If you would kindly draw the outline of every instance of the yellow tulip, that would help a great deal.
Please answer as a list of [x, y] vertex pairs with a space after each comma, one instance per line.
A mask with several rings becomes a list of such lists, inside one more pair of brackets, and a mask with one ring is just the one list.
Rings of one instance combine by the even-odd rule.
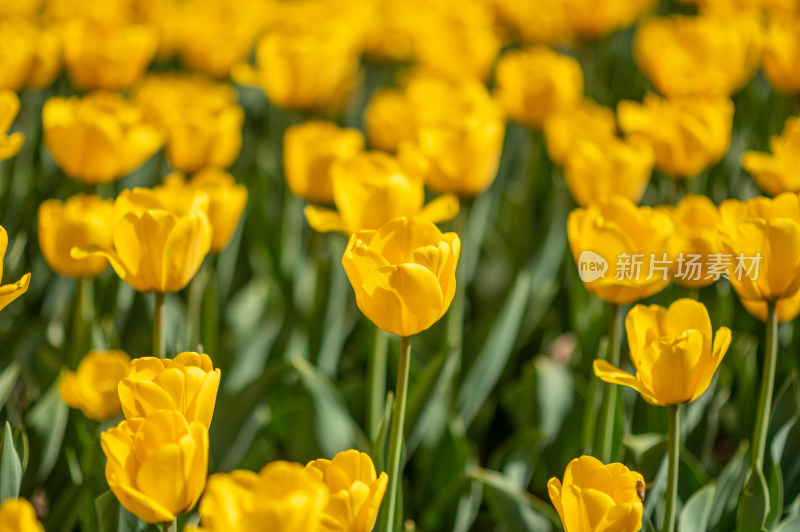
[[342, 260], [345, 271], [355, 292], [358, 308], [379, 328], [403, 337], [411, 336], [432, 326], [448, 309], [456, 290], [455, 272], [460, 250], [461, 241], [455, 233], [442, 234], [432, 222], [418, 218], [390, 220], [377, 230], [360, 231], [351, 236]]
[[767, 78], [775, 89], [787, 95], [797, 95], [800, 91], [800, 17], [796, 16], [791, 17], [783, 16], [775, 16], [770, 19], [766, 33], [762, 63], [763, 70]]
[[152, 357], [140, 357], [131, 361], [129, 369], [118, 384], [119, 400], [126, 418], [148, 417], [158, 410], [174, 410], [179, 412], [190, 422], [197, 421], [209, 428], [212, 419], [220, 378], [220, 370], [214, 367], [209, 355], [190, 352], [184, 352], [171, 359], [163, 359]]
[[79, 260], [71, 258], [70, 252], [73, 247], [95, 245], [106, 248], [112, 246], [113, 216], [113, 201], [104, 199], [94, 195], [79, 194], [69, 198], [64, 202], [53, 199], [44, 201], [39, 208], [38, 227], [39, 246], [48, 265], [57, 273], [74, 278], [85, 277], [95, 277], [104, 272], [109, 262], [104, 257], [95, 257]]
[[773, 198], [763, 197], [756, 197], [746, 201], [731, 199], [724, 201], [719, 208], [722, 226], [721, 230], [731, 229], [741, 222], [751, 219], [760, 219], [764, 220], [782, 218], [787, 218], [800, 223], [800, 196], [795, 193], [786, 192], [779, 194]]
[[571, 29], [568, 23], [562, 0], [540, 0], [536, 2], [520, 2], [516, 0], [496, 0], [500, 21], [511, 30], [518, 40], [525, 43], [554, 45], [567, 43], [571, 38]]
[[227, 168], [233, 164], [241, 149], [244, 111], [236, 102], [235, 92], [229, 84], [217, 82], [197, 74], [166, 73], [148, 75], [135, 92], [134, 99], [146, 119], [157, 126], [163, 133], [166, 139], [165, 153], [170, 164], [176, 170], [190, 174], [209, 166]]
[[120, 412], [120, 400], [117, 388], [121, 380], [127, 375], [130, 358], [126, 353], [117, 350], [105, 351], [91, 350], [81, 361], [76, 371], [69, 371], [62, 376], [58, 384], [58, 390], [61, 397], [66, 404], [73, 408], [80, 408], [85, 416], [96, 421], [105, 421]]
[[0, 89], [9, 89], [18, 92], [24, 88], [39, 89], [49, 86], [59, 74], [61, 63], [61, 53], [59, 40], [55, 32], [46, 28], [39, 28], [26, 20], [16, 18], [0, 21], [0, 32], [3, 36], [3, 45], [0, 49]]
[[586, 289], [604, 301], [619, 304], [631, 303], [659, 292], [669, 284], [669, 264], [662, 263], [673, 224], [668, 215], [651, 207], [638, 207], [629, 199], [618, 196], [610, 196], [592, 203], [586, 208], [575, 209], [568, 217], [567, 230], [571, 251], [580, 272], [598, 274], [596, 278], [583, 282]]
[[19, 97], [13, 92], [9, 90], [0, 90], [0, 161], [7, 159], [15, 155], [21, 147], [24, 141], [24, 136], [20, 131], [9, 135], [7, 133], [18, 113], [20, 105]]
[[293, 195], [315, 202], [328, 204], [333, 201], [333, 192], [331, 170], [334, 162], [351, 158], [364, 149], [364, 138], [358, 130], [349, 128], [343, 129], [330, 122], [311, 120], [298, 125], [291, 126], [285, 132], [283, 142], [283, 158], [285, 179]]
[[674, 230], [669, 238], [669, 249], [673, 267], [672, 272], [675, 283], [692, 288], [698, 288], [712, 284], [717, 280], [715, 275], [711, 275], [709, 264], [713, 255], [720, 253], [717, 234], [721, 219], [718, 209], [708, 197], [699, 195], [686, 194], [675, 207], [661, 207], [668, 214], [674, 223]]
[[557, 164], [563, 165], [574, 144], [583, 139], [595, 139], [613, 136], [616, 131], [616, 118], [613, 109], [598, 104], [592, 100], [587, 98], [575, 106], [563, 109], [548, 116], [544, 124], [546, 147], [551, 160]]
[[758, 21], [746, 15], [729, 14], [725, 16], [687, 16], [675, 15], [663, 18], [653, 18], [643, 23], [637, 32], [634, 44], [634, 52], [637, 64], [651, 80], [660, 93], [668, 97], [688, 95], [713, 96], [728, 96], [736, 92], [746, 84], [757, 69], [761, 52], [761, 31]]
[[398, 157], [376, 151], [359, 153], [350, 160], [334, 162], [332, 172], [333, 195], [338, 212], [314, 206], [307, 206], [304, 211], [309, 225], [320, 232], [337, 231], [349, 234], [362, 230], [377, 229], [391, 219], [402, 217], [418, 217], [435, 222], [451, 220], [459, 211], [458, 198], [450, 194], [441, 196], [424, 206], [424, 182], [425, 160], [414, 161], [412, 157], [405, 157], [402, 149]]
[[749, 151], [744, 154], [741, 161], [742, 167], [751, 174], [760, 188], [770, 195], [774, 196], [784, 192], [800, 192], [800, 117], [791, 117], [786, 120], [781, 136], [772, 136], [770, 140], [771, 155], [754, 151]]
[[191, 204], [182, 211], [172, 210], [160, 196], [151, 189], [123, 190], [115, 201], [114, 210], [115, 221], [113, 236], [113, 249], [90, 246], [72, 249], [71, 256], [78, 259], [94, 256], [106, 257], [120, 278], [140, 292], [168, 293], [182, 290], [198, 270], [210, 248], [212, 232], [207, 214], [208, 198], [205, 193], [197, 193]]
[[725, 155], [730, 143], [734, 109], [733, 101], [725, 97], [684, 97], [668, 100], [649, 93], [642, 104], [624, 100], [618, 104], [619, 125], [628, 139], [640, 139], [649, 143], [654, 148], [656, 169], [675, 178], [690, 178], [718, 162]]
[[5, 532], [45, 532], [44, 528], [37, 518], [34, 507], [26, 500], [21, 498], [8, 498], [0, 506], [0, 528]]
[[548, 490], [549, 496], [559, 515], [566, 532], [636, 532], [641, 531], [643, 506], [639, 493], [644, 491], [644, 480], [641, 474], [630, 470], [621, 463], [604, 464], [592, 456], [582, 456], [571, 461], [565, 471], [563, 483], [555, 476], [548, 481]]
[[[191, 204], [196, 193], [205, 193], [209, 199], [208, 216], [212, 230], [211, 253], [218, 253], [226, 247], [246, 207], [248, 195], [246, 186], [236, 183], [232, 175], [218, 168], [207, 168], [194, 174], [188, 182], [184, 175], [178, 172], [168, 175], [163, 185], [153, 189], [158, 192], [167, 203], [178, 202], [186, 206]], [[180, 205], [175, 205], [174, 209], [180, 209]]]
[[111, 490], [125, 508], [147, 523], [171, 522], [178, 515], [193, 509], [205, 487], [208, 463], [209, 441], [207, 428], [198, 421], [189, 422], [179, 412], [171, 410], [161, 410], [152, 413], [145, 418], [134, 418], [125, 420], [115, 427], [101, 433], [101, 446], [106, 457], [105, 476]]
[[413, 141], [415, 137], [414, 124], [408, 99], [401, 91], [388, 88], [381, 88], [374, 93], [364, 112], [364, 126], [371, 147], [392, 153], [396, 152], [403, 141]]
[[144, 122], [138, 109], [120, 94], [107, 92], [94, 92], [80, 99], [55, 97], [48, 99], [43, 106], [43, 126], [44, 142], [56, 163], [69, 177], [91, 184], [111, 182], [129, 173], [141, 165], [159, 149], [162, 143], [162, 137], [154, 127]]
[[306, 470], [313, 472], [330, 489], [330, 498], [325, 508], [324, 513], [322, 530], [326, 532], [346, 531], [351, 532], [371, 532], [374, 527], [384, 494], [388, 484], [388, 477], [386, 473], [376, 474], [375, 468], [370, 456], [352, 449], [338, 453], [332, 460], [320, 459], [312, 461], [306, 466]]
[[425, 9], [426, 3], [422, 0], [383, 0], [372, 4], [372, 16], [369, 24], [365, 26], [365, 54], [371, 58], [381, 61], [392, 61], [411, 62], [414, 57], [414, 47], [419, 34], [418, 22], [420, 10]]
[[[17, 282], [0, 286], [0, 311], [27, 291], [30, 283], [31, 274], [27, 273], [20, 278]], [[5, 256], [8, 244], [8, 235], [4, 228], [0, 227], [0, 279], [2, 279], [3, 269], [2, 260]]]
[[647, 143], [641, 141], [635, 142], [626, 142], [615, 136], [602, 136], [595, 138], [585, 138], [573, 143], [564, 163], [564, 174], [566, 182], [573, 197], [579, 205], [584, 207], [596, 199], [614, 195], [623, 196], [637, 203], [641, 200], [651, 176], [654, 162], [653, 151]]
[[208, 486], [199, 507], [201, 526], [195, 530], [199, 532], [226, 532], [234, 530], [268, 530], [272, 532], [323, 532], [328, 530], [322, 527], [323, 510], [328, 502], [328, 489], [313, 472], [296, 463], [281, 461], [275, 461], [264, 466], [259, 473], [244, 470], [240, 470], [212, 475], [208, 480]]
[[103, 89], [112, 90], [127, 90], [139, 79], [153, 58], [157, 47], [157, 34], [153, 27], [131, 24], [108, 24], [92, 20], [75, 18], [65, 23], [61, 33], [65, 67], [70, 80], [75, 87], [81, 90]]
[[598, 359], [594, 361], [594, 373], [604, 381], [634, 388], [649, 404], [665, 406], [691, 403], [706, 391], [729, 346], [732, 332], [726, 327], [719, 328], [712, 338], [712, 326], [706, 309], [703, 304], [691, 299], [681, 299], [672, 303], [669, 307], [636, 305], [628, 314], [625, 322], [630, 350], [630, 358], [636, 370], [635, 376], [613, 366], [606, 361]]
[[580, 64], [574, 58], [562, 55], [544, 46], [534, 46], [504, 53], [499, 59], [496, 72], [497, 95], [510, 118], [526, 126], [533, 128], [540, 128], [549, 116], [563, 109], [576, 106], [583, 99], [584, 79]]
[[566, 19], [573, 33], [584, 39], [595, 39], [604, 37], [612, 32], [629, 26], [645, 13], [653, 8], [657, 2], [653, 0], [607, 0], [600, 2], [593, 0], [562, 0], [562, 5], [566, 15]]

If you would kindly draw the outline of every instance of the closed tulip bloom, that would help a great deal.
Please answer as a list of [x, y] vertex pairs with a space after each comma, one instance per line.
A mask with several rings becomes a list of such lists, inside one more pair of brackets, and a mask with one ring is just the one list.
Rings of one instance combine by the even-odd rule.
[[208, 480], [208, 486], [200, 505], [199, 510], [201, 521], [197, 532], [225, 532], [233, 530], [267, 530], [277, 532], [324, 532], [323, 523], [323, 511], [328, 502], [329, 490], [316, 474], [297, 463], [276, 460], [264, 466], [259, 473], [243, 470], [235, 470], [231, 472], [212, 475]]
[[614, 195], [626, 197], [636, 203], [640, 202], [651, 176], [654, 162], [653, 151], [647, 143], [641, 141], [635, 142], [626, 142], [615, 136], [603, 136], [595, 138], [585, 138], [574, 143], [567, 155], [564, 165], [564, 176], [572, 196], [579, 205], [585, 207], [596, 199]]
[[571, 40], [571, 29], [568, 23], [562, 0], [540, 0], [536, 2], [520, 2], [516, 0], [496, 0], [499, 17], [504, 26], [508, 27], [519, 41], [532, 44], [545, 44], [552, 45], [563, 44]]
[[208, 216], [212, 229], [212, 241], [210, 251], [214, 253], [218, 253], [225, 248], [238, 224], [246, 206], [248, 197], [247, 188], [243, 185], [237, 184], [231, 174], [218, 168], [207, 168], [193, 175], [191, 179], [187, 181], [184, 175], [178, 172], [169, 175], [166, 179], [164, 185], [155, 189], [161, 194], [165, 201], [181, 201], [185, 205], [191, 205], [194, 195], [198, 193], [205, 193], [209, 199]]
[[415, 137], [414, 124], [411, 114], [410, 102], [403, 92], [389, 88], [381, 88], [374, 93], [364, 112], [364, 124], [369, 144], [373, 148], [393, 153], [397, 151], [401, 143], [405, 141], [413, 141]]
[[800, 192], [800, 117], [791, 117], [786, 120], [781, 136], [772, 136], [770, 140], [771, 154], [749, 151], [744, 154], [741, 161], [742, 167], [752, 175], [758, 186], [768, 194], [773, 196], [786, 192]]
[[625, 322], [630, 350], [630, 358], [636, 370], [635, 376], [613, 366], [604, 360], [594, 360], [594, 373], [604, 381], [634, 388], [649, 404], [665, 406], [691, 403], [706, 391], [730, 344], [732, 332], [726, 327], [719, 328], [712, 338], [712, 329], [707, 310], [703, 304], [691, 299], [679, 299], [668, 307], [636, 305], [628, 314]]
[[459, 211], [458, 198], [451, 194], [443, 195], [424, 206], [424, 183], [425, 159], [414, 161], [412, 156], [405, 156], [402, 150], [398, 157], [375, 151], [358, 153], [351, 159], [334, 163], [332, 170], [333, 191], [334, 199], [338, 212], [314, 206], [307, 206], [304, 211], [309, 224], [315, 229], [322, 232], [337, 231], [349, 234], [362, 230], [377, 229], [390, 220], [395, 218], [416, 216], [434, 222], [451, 220]]
[[113, 201], [104, 199], [94, 195], [77, 194], [63, 202], [53, 199], [44, 201], [39, 209], [38, 226], [39, 245], [43, 255], [49, 266], [58, 274], [74, 278], [85, 277], [94, 277], [101, 274], [109, 264], [104, 257], [94, 257], [78, 260], [72, 258], [70, 254], [73, 247], [95, 245], [105, 248], [110, 248], [112, 244], [113, 222]]
[[[662, 207], [668, 213], [674, 224], [674, 230], [669, 238], [670, 259], [672, 260], [674, 280], [677, 284], [692, 288], [700, 288], [714, 283], [716, 279], [709, 271], [710, 256], [720, 253], [717, 232], [721, 222], [721, 218], [718, 209], [708, 197], [700, 195], [686, 194], [675, 207]], [[698, 262], [699, 267], [685, 265], [690, 260]]]
[[0, 506], [0, 528], [5, 532], [45, 532], [44, 528], [37, 518], [34, 507], [25, 499], [19, 498], [8, 498]]
[[194, 276], [210, 249], [212, 230], [207, 214], [208, 198], [206, 194], [198, 194], [190, 205], [179, 211], [173, 210], [153, 190], [137, 189], [122, 191], [115, 201], [114, 212], [115, 220], [113, 238], [113, 248], [101, 248], [97, 246], [89, 246], [71, 249], [72, 258], [80, 259], [92, 256], [106, 257], [120, 278], [140, 292], [170, 293], [182, 290]]
[[557, 164], [563, 165], [574, 144], [583, 139], [595, 139], [613, 136], [616, 131], [616, 118], [613, 109], [598, 104], [592, 100], [587, 98], [575, 106], [562, 109], [549, 115], [544, 124], [546, 147], [551, 160]]
[[797, 95], [800, 91], [800, 17], [775, 16], [770, 19], [766, 33], [762, 63], [763, 71], [773, 87], [781, 93], [789, 95]]
[[123, 507], [144, 521], [152, 524], [172, 521], [180, 514], [191, 510], [197, 502], [206, 484], [209, 444], [207, 427], [197, 421], [188, 422], [177, 410], [161, 410], [151, 413], [147, 418], [134, 418], [125, 420], [115, 427], [101, 433], [101, 446], [106, 457], [105, 476], [110, 488]]
[[152, 60], [157, 48], [157, 34], [153, 27], [142, 25], [105, 24], [86, 19], [73, 19], [63, 25], [62, 38], [65, 67], [70, 80], [75, 87], [81, 90], [103, 89], [110, 90], [128, 90], [140, 78]]
[[137, 105], [141, 108], [145, 118], [161, 130], [166, 140], [165, 150], [168, 161], [173, 168], [183, 173], [190, 174], [210, 166], [226, 169], [234, 163], [241, 149], [244, 111], [236, 102], [236, 93], [229, 84], [217, 82], [197, 74], [166, 73], [148, 75], [137, 89], [134, 98]]
[[621, 101], [618, 106], [619, 124], [628, 139], [640, 139], [650, 144], [655, 152], [655, 165], [659, 171], [676, 178], [692, 178], [705, 169], [719, 162], [729, 148], [734, 110], [733, 102], [726, 97], [684, 97], [668, 100], [649, 93], [642, 104], [630, 101]]
[[461, 241], [455, 233], [442, 233], [432, 222], [417, 218], [390, 220], [377, 230], [360, 231], [351, 236], [342, 260], [345, 271], [355, 292], [358, 308], [379, 328], [403, 337], [411, 336], [428, 328], [441, 318], [450, 306], [456, 290], [455, 270], [460, 251]]
[[645, 13], [653, 8], [657, 2], [653, 0], [608, 0], [601, 2], [594, 0], [562, 0], [562, 8], [565, 12], [566, 19], [573, 33], [584, 39], [595, 39], [604, 37], [612, 32], [629, 26]]
[[669, 97], [688, 95], [717, 96], [728, 96], [738, 91], [749, 81], [758, 66], [761, 53], [761, 32], [758, 21], [746, 15], [730, 14], [726, 16], [687, 16], [675, 15], [663, 18], [653, 18], [644, 22], [637, 32], [634, 45], [634, 51], [637, 64], [650, 79], [661, 94]]
[[533, 128], [540, 128], [548, 116], [560, 110], [577, 105], [583, 99], [584, 80], [580, 65], [574, 58], [562, 55], [544, 46], [537, 46], [504, 53], [499, 60], [496, 73], [497, 95], [510, 118], [526, 126]]
[[104, 421], [116, 415], [121, 410], [119, 394], [117, 390], [119, 382], [127, 375], [130, 358], [126, 353], [116, 350], [106, 351], [92, 350], [81, 361], [76, 371], [70, 371], [64, 374], [59, 381], [58, 390], [61, 397], [68, 406], [81, 409], [85, 416], [96, 421]]
[[179, 412], [190, 422], [197, 421], [209, 428], [212, 419], [220, 378], [220, 370], [214, 367], [209, 355], [190, 352], [184, 352], [171, 359], [163, 359], [152, 357], [140, 357], [131, 361], [127, 375], [122, 378], [118, 385], [119, 397], [126, 418], [148, 417], [158, 410], [174, 410]]
[[548, 481], [548, 490], [549, 496], [559, 515], [566, 532], [637, 532], [641, 530], [643, 505], [638, 493], [644, 489], [644, 480], [641, 474], [630, 470], [621, 463], [604, 464], [592, 456], [582, 456], [571, 461], [565, 471], [563, 483], [555, 476]]
[[39, 89], [49, 86], [59, 74], [61, 63], [61, 48], [57, 35], [53, 30], [45, 28], [39, 28], [24, 19], [14, 18], [0, 22], [0, 32], [3, 36], [3, 45], [0, 49], [0, 89], [8, 89], [18, 92], [25, 88]]
[[306, 466], [306, 470], [314, 473], [330, 489], [330, 497], [324, 511], [322, 530], [326, 532], [348, 531], [353, 532], [369, 532], [373, 530], [388, 483], [387, 473], [376, 474], [375, 467], [369, 455], [353, 450], [339, 452], [332, 460], [320, 459], [312, 461]]
[[8, 130], [13, 123], [18, 113], [20, 105], [19, 97], [13, 92], [9, 90], [0, 90], [0, 161], [7, 159], [15, 155], [21, 147], [24, 141], [24, 135], [19, 132], [8, 135]]
[[310, 120], [298, 125], [291, 126], [285, 132], [283, 142], [283, 152], [284, 174], [287, 184], [294, 195], [315, 202], [328, 204], [333, 202], [333, 191], [331, 169], [335, 161], [348, 160], [364, 149], [364, 138], [358, 130], [349, 128], [340, 128], [333, 123], [324, 121]]
[[[3, 285], [0, 285], [0, 311], [27, 291], [30, 283], [31, 274], [27, 273], [20, 278], [17, 282]], [[8, 245], [8, 235], [4, 228], [0, 227], [0, 279], [2, 279], [3, 269], [2, 261], [5, 255]]]
[[588, 207], [573, 210], [568, 217], [567, 232], [572, 253], [579, 270], [589, 267], [580, 258], [585, 251], [600, 256], [591, 260], [606, 265], [603, 275], [584, 283], [587, 290], [604, 301], [619, 304], [628, 304], [660, 292], [669, 282], [668, 265], [659, 263], [667, 249], [668, 238], [673, 230], [672, 220], [664, 212], [648, 207], [637, 207], [630, 199], [619, 196], [610, 196], [591, 203]]
[[781, 218], [787, 218], [800, 223], [800, 203], [798, 194], [787, 192], [771, 198], [761, 196], [745, 201], [730, 199], [724, 201], [719, 207], [721, 222], [720, 230], [724, 232], [735, 227], [741, 222], [751, 219], [760, 219], [765, 220]]
[[56, 163], [69, 177], [91, 184], [112, 182], [136, 169], [155, 153], [162, 146], [162, 137], [154, 127], [144, 122], [140, 111], [120, 94], [107, 92], [94, 92], [80, 99], [55, 97], [48, 99], [43, 106], [43, 126], [44, 142]]

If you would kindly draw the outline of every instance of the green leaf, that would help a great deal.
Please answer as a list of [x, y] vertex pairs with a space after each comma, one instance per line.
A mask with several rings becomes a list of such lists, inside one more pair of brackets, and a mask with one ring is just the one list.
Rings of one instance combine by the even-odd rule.
[[769, 506], [769, 510], [766, 521], [766, 528], [771, 531], [780, 519], [783, 513], [783, 506], [784, 490], [782, 474], [780, 468], [779, 461], [773, 459], [768, 474]]
[[767, 517], [770, 509], [769, 492], [766, 480], [763, 473], [759, 467], [750, 470], [749, 477], [745, 485], [741, 496], [737, 518], [737, 532], [754, 532], [764, 530]]
[[707, 530], [713, 502], [714, 496], [717, 486], [713, 483], [707, 485], [690, 497], [684, 506], [680, 516], [679, 525], [680, 532], [704, 532]]
[[471, 473], [472, 478], [479, 481], [489, 489], [487, 495], [491, 495], [490, 502], [494, 508], [495, 519], [506, 525], [507, 529], [515, 531], [550, 532], [560, 524], [560, 518], [553, 507], [529, 493], [517, 487], [511, 479], [501, 473], [481, 468], [475, 468]]
[[36, 403], [29, 412], [27, 423], [31, 430], [30, 432], [38, 438], [41, 450], [38, 456], [39, 469], [36, 473], [36, 480], [41, 482], [49, 476], [59, 456], [68, 420], [69, 408], [62, 400], [58, 392], [58, 378], [48, 390]]
[[800, 516], [796, 516], [783, 522], [778, 526], [774, 530], [774, 532], [800, 532]]
[[729, 511], [732, 515], [734, 509], [739, 501], [740, 493], [746, 474], [746, 461], [748, 446], [742, 445], [734, 456], [728, 463], [720, 474], [716, 483], [717, 487], [714, 497], [710, 519], [710, 524], [709, 528], [714, 529], [719, 525], [725, 513]]
[[4, 407], [10, 396], [17, 381], [17, 378], [20, 372], [20, 367], [16, 362], [12, 362], [0, 375], [0, 410]]
[[4, 429], [2, 445], [0, 448], [0, 503], [6, 499], [19, 497], [20, 488], [22, 479], [22, 465], [18, 454], [14, 445], [12, 432], [9, 422], [6, 420]]

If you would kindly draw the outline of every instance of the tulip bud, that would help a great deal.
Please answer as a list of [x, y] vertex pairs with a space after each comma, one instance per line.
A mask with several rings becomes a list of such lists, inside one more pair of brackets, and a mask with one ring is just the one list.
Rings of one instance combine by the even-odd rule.
[[105, 421], [120, 412], [120, 401], [118, 391], [118, 384], [128, 373], [130, 358], [127, 354], [121, 351], [104, 351], [92, 350], [81, 360], [76, 372], [70, 371], [64, 374], [59, 381], [58, 388], [59, 393], [65, 403], [72, 408], [80, 408], [85, 416], [96, 421]]
[[[718, 210], [711, 200], [705, 196], [686, 194], [675, 207], [661, 207], [671, 218], [675, 228], [669, 238], [669, 247], [673, 268], [672, 272], [676, 283], [691, 288], [700, 288], [714, 283], [717, 279], [709, 270], [712, 256], [720, 252], [717, 233], [721, 220]], [[694, 270], [686, 266], [687, 259], [694, 260], [699, 264]]]
[[[60, 70], [61, 54], [59, 39], [55, 31], [48, 29], [41, 29], [24, 19], [15, 17], [4, 19], [0, 24], [0, 32], [3, 36], [4, 43], [0, 55], [0, 89], [8, 89], [18, 92], [25, 88], [40, 89], [49, 86], [58, 75]], [[18, 4], [18, 1], [9, 4]]]
[[563, 109], [548, 116], [544, 124], [545, 140], [548, 153], [552, 161], [559, 165], [563, 165], [574, 144], [582, 140], [600, 139], [615, 135], [616, 129], [616, 118], [612, 109], [599, 105], [588, 97], [576, 106]]
[[45, 532], [44, 528], [37, 518], [34, 507], [25, 499], [19, 498], [9, 498], [0, 504], [0, 528], [5, 532]]
[[796, 16], [771, 16], [765, 36], [764, 50], [762, 62], [762, 68], [769, 82], [780, 92], [787, 95], [795, 96], [800, 93], [800, 20]]

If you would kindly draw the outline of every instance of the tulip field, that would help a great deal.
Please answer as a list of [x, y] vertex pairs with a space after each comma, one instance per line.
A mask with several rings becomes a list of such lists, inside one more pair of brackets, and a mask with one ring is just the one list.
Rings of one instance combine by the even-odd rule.
[[705, 532], [800, 532], [800, 147], [800, 0], [0, 0], [0, 442], [0, 532]]

